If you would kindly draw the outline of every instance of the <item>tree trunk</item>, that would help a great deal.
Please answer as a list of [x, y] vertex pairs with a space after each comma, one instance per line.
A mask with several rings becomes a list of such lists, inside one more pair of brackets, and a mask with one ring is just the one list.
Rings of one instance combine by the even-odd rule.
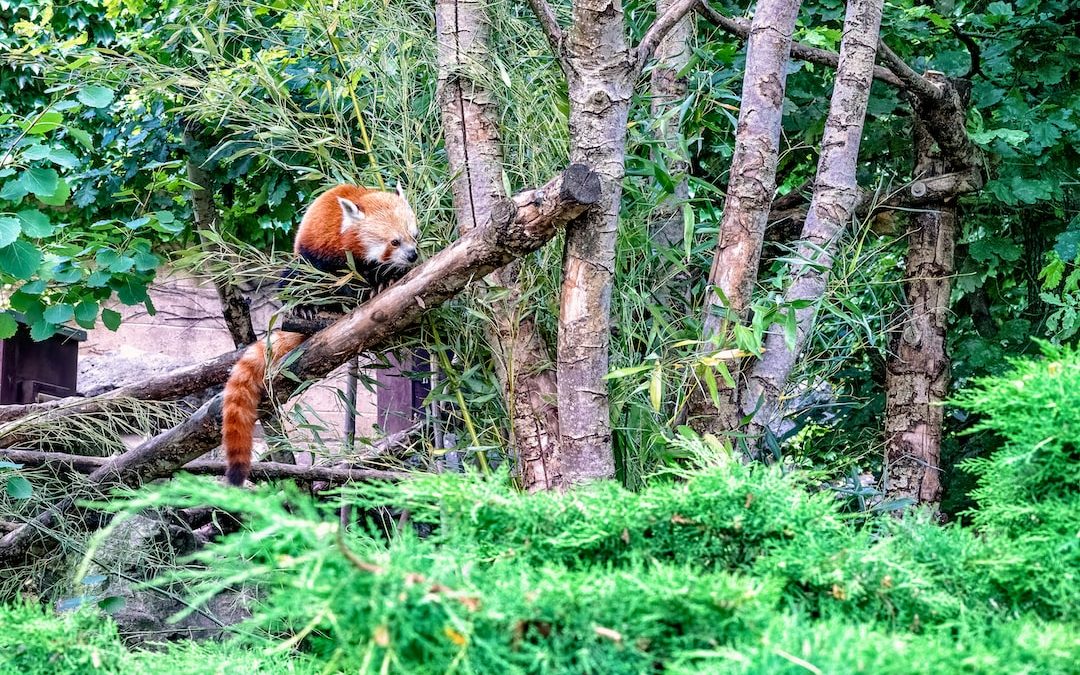
[[[598, 177], [584, 165], [576, 164], [539, 189], [526, 191], [495, 206], [490, 222], [465, 235], [327, 329], [311, 337], [298, 348], [298, 358], [285, 357], [288, 371], [275, 376], [269, 390], [274, 401], [286, 401], [305, 379], [323, 377], [358, 352], [375, 347], [401, 331], [415, 325], [427, 310], [455, 296], [471, 281], [539, 248], [553, 237], [557, 230], [600, 199], [601, 192]], [[90, 474], [86, 489], [90, 492], [118, 485], [135, 485], [171, 475], [175, 470], [220, 444], [222, 395], [206, 403], [187, 421], [114, 458]], [[22, 560], [43, 531], [87, 493], [68, 497], [0, 540], [0, 563], [12, 564]]]
[[763, 356], [754, 366], [741, 399], [744, 414], [755, 414], [749, 433], [755, 434], [778, 423], [783, 414], [780, 399], [796, 360], [805, 347], [822, 300], [840, 237], [851, 219], [859, 196], [856, 174], [859, 148], [874, 71], [874, 62], [878, 43], [883, 0], [851, 0], [847, 6], [839, 59], [829, 113], [825, 124], [813, 197], [801, 235], [802, 240], [790, 270], [792, 282], [785, 294], [785, 303], [807, 302], [807, 306], [796, 309], [796, 329], [792, 346], [788, 346], [783, 327], [776, 325], [766, 335]]
[[[487, 221], [494, 205], [505, 196], [502, 180], [503, 160], [493, 97], [483, 86], [483, 79], [471, 76], [479, 69], [490, 70], [488, 18], [484, 4], [475, 0], [437, 0], [435, 16], [439, 50], [439, 101], [450, 170], [455, 177], [452, 186], [459, 231], [464, 234]], [[489, 275], [488, 282], [507, 288], [507, 298], [493, 307], [492, 345], [498, 345], [496, 364], [509, 414], [513, 449], [523, 488], [530, 492], [552, 488], [560, 483], [559, 430], [556, 378], [547, 346], [521, 304], [517, 261]]]
[[574, 5], [565, 47], [569, 69], [568, 79], [571, 161], [590, 164], [600, 176], [603, 193], [600, 202], [568, 226], [563, 265], [558, 346], [558, 387], [563, 479], [568, 485], [614, 477], [615, 473], [607, 384], [602, 378], [608, 373], [611, 324], [611, 298], [622, 181], [624, 174], [626, 128], [634, 78], [621, 0], [578, 0]]
[[[907, 273], [905, 320], [893, 339], [886, 363], [885, 464], [882, 479], [885, 495], [890, 499], [911, 499], [917, 503], [938, 503], [941, 495], [940, 462], [944, 408], [942, 404], [948, 392], [950, 377], [950, 361], [946, 351], [946, 334], [954, 259], [956, 212], [955, 204], [940, 201], [912, 214], [912, 223], [905, 269]], [[920, 181], [942, 175], [947, 169], [924, 121], [918, 116], [915, 128], [916, 176]]]
[[[757, 276], [762, 246], [775, 189], [787, 68], [793, 34], [801, 0], [762, 0], [757, 4], [748, 37], [746, 64], [736, 139], [718, 242], [709, 278], [710, 290], [703, 317], [703, 341], [725, 341], [732, 324], [746, 321]], [[731, 368], [737, 386], [720, 388], [718, 401], [704, 401], [695, 412], [697, 429], [716, 432], [736, 429], [743, 415], [738, 402], [742, 362]]]
[[[652, 118], [657, 122], [656, 137], [662, 147], [653, 151], [653, 161], [665, 164], [670, 175], [677, 179], [674, 192], [664, 198], [653, 213], [650, 228], [652, 239], [658, 246], [675, 246], [683, 241], [684, 231], [681, 209], [689, 197], [688, 181], [685, 175], [689, 167], [679, 127], [679, 107], [687, 92], [687, 81], [682, 72], [689, 64], [691, 53], [690, 42], [694, 28], [694, 15], [688, 12], [658, 44], [656, 50], [657, 62], [650, 73], [651, 103]], [[676, 0], [657, 0], [657, 14], [661, 15], [674, 4]]]
[[[186, 129], [183, 133], [184, 143], [188, 150], [187, 173], [189, 181], [198, 188], [192, 190], [192, 210], [196, 230], [213, 230], [218, 222], [218, 212], [213, 200], [213, 182], [192, 154], [197, 145], [197, 140], [191, 131]], [[256, 338], [250, 314], [249, 304], [237, 287], [225, 281], [214, 281], [220, 301], [224, 320], [236, 347], [240, 347], [254, 343]], [[199, 235], [204, 247], [208, 245], [206, 239]]]

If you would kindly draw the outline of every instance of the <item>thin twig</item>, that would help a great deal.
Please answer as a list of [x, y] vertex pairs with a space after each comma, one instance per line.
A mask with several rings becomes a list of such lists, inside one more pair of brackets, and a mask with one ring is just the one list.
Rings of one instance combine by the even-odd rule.
[[528, 0], [528, 3], [539, 22], [548, 41], [553, 54], [565, 74], [569, 74], [570, 70], [569, 64], [565, 57], [563, 50], [564, 33], [558, 23], [557, 18], [553, 10], [546, 0]]
[[878, 57], [903, 83], [904, 88], [919, 98], [926, 100], [940, 100], [943, 96], [943, 91], [924, 77], [916, 72], [909, 66], [881, 40], [878, 46]]
[[[750, 23], [742, 19], [736, 19], [725, 16], [709, 5], [707, 1], [702, 1], [697, 10], [712, 23], [726, 32], [745, 40], [749, 36]], [[835, 69], [839, 62], [839, 54], [792, 41], [791, 56], [800, 60], [830, 67]], [[906, 89], [904, 82], [888, 68], [875, 66], [873, 73], [874, 78], [899, 89]]]
[[665, 35], [689, 13], [697, 7], [703, 0], [678, 0], [669, 6], [665, 12], [656, 18], [634, 50], [634, 56], [633, 73], [639, 73]]

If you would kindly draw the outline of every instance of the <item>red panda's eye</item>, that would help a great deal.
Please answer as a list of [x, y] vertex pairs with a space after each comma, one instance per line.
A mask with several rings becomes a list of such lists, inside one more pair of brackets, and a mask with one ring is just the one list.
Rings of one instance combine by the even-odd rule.
[[399, 239], [395, 239], [391, 241], [391, 245], [394, 247], [398, 247], [401, 243]]

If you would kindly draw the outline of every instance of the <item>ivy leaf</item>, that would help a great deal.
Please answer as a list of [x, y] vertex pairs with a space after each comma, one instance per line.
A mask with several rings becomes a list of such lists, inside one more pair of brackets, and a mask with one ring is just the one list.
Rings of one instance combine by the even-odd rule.
[[53, 195], [57, 191], [59, 184], [59, 176], [55, 170], [37, 167], [33, 167], [22, 172], [19, 180], [27, 191], [34, 194], [39, 197], [48, 197]]
[[22, 210], [17, 215], [21, 225], [21, 230], [27, 236], [33, 238], [39, 238], [51, 236], [55, 229], [51, 224], [47, 215], [36, 209]]
[[102, 322], [110, 331], [116, 331], [121, 323], [121, 315], [120, 313], [110, 309], [101, 309], [101, 316]]
[[15, 499], [23, 500], [28, 499], [33, 495], [33, 488], [30, 482], [24, 476], [9, 476], [6, 482], [6, 491], [9, 496]]
[[33, 245], [20, 239], [0, 249], [0, 269], [18, 279], [29, 279], [40, 265], [42, 258], [41, 252]]
[[0, 216], [0, 248], [7, 246], [14, 242], [18, 237], [22, 229], [20, 225], [19, 219], [8, 216]]
[[16, 334], [18, 327], [18, 323], [14, 317], [10, 312], [2, 312], [0, 315], [0, 340], [8, 339]]
[[49, 306], [45, 311], [43, 315], [44, 320], [54, 324], [61, 324], [71, 320], [74, 316], [74, 309], [72, 305], [65, 303], [58, 304]]
[[114, 93], [111, 89], [101, 86], [95, 85], [91, 85], [84, 88], [77, 93], [77, 99], [85, 105], [95, 108], [103, 108], [111, 104], [114, 99]]

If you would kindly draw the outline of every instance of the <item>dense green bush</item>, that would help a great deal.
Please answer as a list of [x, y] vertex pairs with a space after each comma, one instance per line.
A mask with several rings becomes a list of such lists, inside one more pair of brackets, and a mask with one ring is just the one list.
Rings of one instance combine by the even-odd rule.
[[106, 617], [87, 609], [71, 612], [54, 613], [30, 604], [0, 605], [0, 675], [83, 675], [90, 673], [125, 675], [136, 673], [179, 675], [208, 675], [213, 673], [278, 674], [293, 673], [302, 674], [320, 672], [314, 665], [294, 654], [264, 654], [259, 651], [237, 650], [219, 643], [187, 643], [165, 646], [159, 651], [128, 651], [121, 641], [114, 624]]
[[[972, 527], [938, 524], [931, 514], [915, 511], [902, 518], [845, 514], [830, 491], [811, 492], [799, 476], [731, 461], [699, 471], [659, 476], [640, 493], [603, 483], [564, 494], [521, 496], [504, 476], [426, 475], [396, 484], [355, 485], [339, 492], [339, 503], [318, 502], [291, 486], [243, 492], [189, 476], [133, 493], [109, 507], [124, 516], [172, 506], [215, 505], [241, 515], [247, 527], [198, 552], [186, 566], [153, 583], [186, 585], [195, 605], [236, 585], [257, 585], [262, 596], [249, 623], [225, 645], [174, 647], [159, 658], [122, 651], [112, 625], [87, 613], [49, 617], [26, 607], [7, 608], [1, 622], [20, 627], [0, 637], [22, 672], [76, 672], [140, 667], [146, 672], [214, 672], [226, 667], [254, 673], [279, 666], [333, 672], [481, 673], [802, 672], [857, 673], [1080, 673], [1077, 570], [1076, 446], [1080, 433], [1080, 352], [1050, 348], [1042, 360], [1023, 363], [958, 398], [1005, 442], [1001, 452], [969, 466], [979, 481]], [[386, 507], [409, 513], [408, 526], [388, 534], [373, 516], [342, 532], [336, 509], [344, 503], [369, 516]]]
[[982, 416], [975, 430], [990, 430], [1005, 439], [1002, 449], [988, 457], [969, 460], [962, 466], [976, 476], [979, 484], [972, 494], [978, 506], [970, 513], [977, 528], [996, 541], [1006, 542], [997, 555], [1008, 563], [989, 566], [986, 573], [1001, 590], [1025, 605], [1037, 605], [1050, 611], [1054, 608], [1080, 608], [1080, 450], [1080, 352], [1076, 348], [1045, 346], [1043, 359], [1014, 362], [1012, 370], [1001, 377], [978, 380], [975, 386], [957, 397], [957, 403]]

